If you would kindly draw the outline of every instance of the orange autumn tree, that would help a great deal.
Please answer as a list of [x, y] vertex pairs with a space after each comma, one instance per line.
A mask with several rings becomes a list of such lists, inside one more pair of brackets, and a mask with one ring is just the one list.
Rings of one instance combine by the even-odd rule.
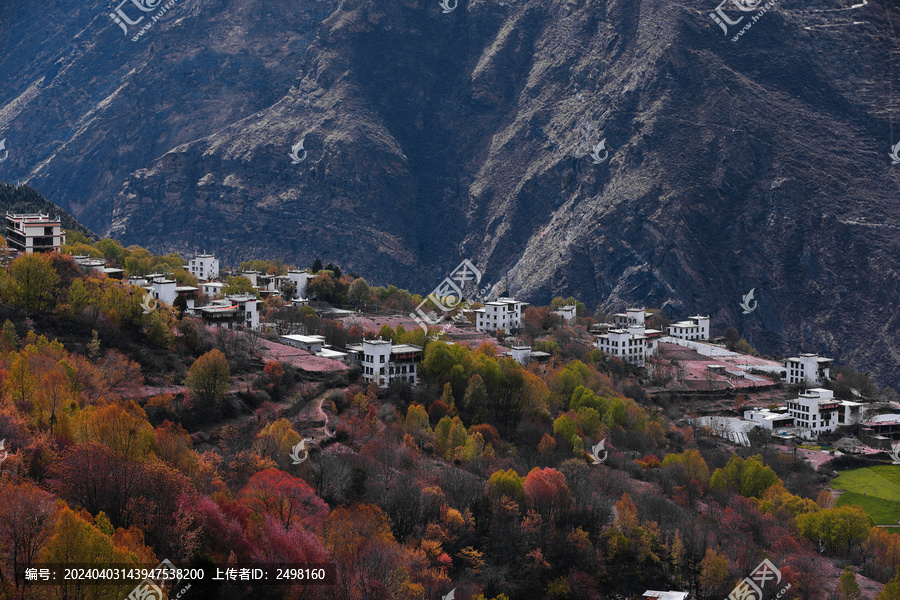
[[[148, 557], [149, 551], [136, 552], [134, 536], [125, 534], [119, 536], [119, 544], [131, 544], [131, 547], [120, 545], [113, 539], [114, 532], [108, 519], [101, 513], [94, 518], [86, 511], [77, 514], [64, 504], [53, 530], [53, 534], [41, 555], [41, 561], [49, 563], [91, 565], [102, 568], [112, 564], [139, 568]], [[61, 597], [74, 597], [99, 600], [110, 598], [126, 597], [134, 586], [134, 582], [123, 580], [111, 580], [98, 584], [87, 585], [76, 582], [68, 584], [68, 588], [61, 590]]]
[[360, 504], [345, 508], [336, 508], [325, 522], [323, 533], [325, 545], [336, 565], [336, 584], [333, 591], [334, 597], [343, 600], [360, 600], [364, 598], [381, 597], [406, 598], [421, 595], [423, 587], [410, 581], [410, 567], [414, 555], [413, 551], [401, 547], [392, 535], [388, 519], [378, 506], [367, 504]]

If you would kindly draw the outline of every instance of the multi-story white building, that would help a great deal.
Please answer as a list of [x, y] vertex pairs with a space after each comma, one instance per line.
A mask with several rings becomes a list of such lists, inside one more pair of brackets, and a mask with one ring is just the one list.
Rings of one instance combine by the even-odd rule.
[[709, 334], [710, 316], [695, 315], [688, 318], [688, 320], [678, 322], [669, 326], [669, 336], [688, 341], [700, 341], [709, 339]]
[[308, 284], [312, 276], [307, 270], [289, 270], [287, 274], [288, 280], [295, 285], [295, 296], [290, 300], [299, 300], [307, 298], [307, 290]]
[[9, 247], [14, 250], [29, 254], [36, 252], [47, 253], [60, 250], [62, 245], [66, 243], [66, 236], [59, 217], [52, 219], [48, 215], [40, 214], [14, 214], [6, 212], [6, 239]]
[[833, 359], [818, 356], [817, 354], [800, 354], [799, 357], [792, 357], [784, 360], [785, 376], [788, 384], [805, 384], [822, 385], [826, 380], [830, 378], [830, 369]]
[[361, 365], [364, 380], [368, 383], [373, 381], [380, 387], [385, 388], [389, 386], [391, 381], [396, 380], [406, 381], [413, 385], [417, 385], [417, 365], [422, 359], [423, 351], [421, 347], [409, 344], [393, 345], [389, 340], [365, 340], [359, 345], [348, 347], [351, 362]]
[[483, 332], [495, 332], [501, 329], [508, 333], [513, 333], [521, 329], [521, 320], [523, 308], [529, 303], [522, 302], [509, 298], [498, 298], [497, 300], [485, 303], [484, 307], [474, 311], [476, 318], [476, 330]]
[[628, 308], [625, 313], [617, 313], [613, 315], [613, 320], [618, 325], [598, 328], [601, 332], [604, 328], [607, 332], [596, 335], [598, 349], [608, 356], [617, 357], [628, 363], [643, 367], [648, 359], [657, 354], [657, 343], [663, 332], [655, 329], [648, 329], [644, 326], [646, 317], [652, 315], [641, 308]]
[[572, 305], [568, 305], [566, 306], [561, 306], [553, 313], [559, 316], [569, 325], [574, 325], [576, 321], [576, 306]]
[[647, 330], [642, 326], [634, 325], [628, 328], [616, 329], [610, 329], [607, 333], [596, 336], [598, 349], [606, 355], [619, 358], [626, 362], [642, 367], [646, 364], [648, 358], [655, 355], [657, 350], [657, 340], [659, 332], [655, 330]]
[[212, 255], [206, 254], [201, 254], [190, 260], [188, 267], [189, 272], [201, 281], [216, 279], [219, 277], [219, 260]]
[[824, 432], [833, 432], [840, 426], [855, 424], [860, 420], [862, 403], [835, 399], [831, 390], [820, 388], [813, 388], [800, 393], [797, 399], [787, 403], [788, 412], [794, 420], [794, 426], [799, 429], [801, 437], [808, 439]]
[[195, 309], [196, 313], [200, 315], [205, 324], [217, 327], [259, 329], [258, 301], [255, 296], [246, 294], [228, 295], [224, 299], [214, 300], [209, 304]]

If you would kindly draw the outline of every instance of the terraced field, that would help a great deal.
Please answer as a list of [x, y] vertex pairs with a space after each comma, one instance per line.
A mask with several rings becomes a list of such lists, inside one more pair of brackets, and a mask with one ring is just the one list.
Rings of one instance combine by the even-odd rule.
[[872, 518], [876, 525], [896, 525], [900, 519], [900, 465], [880, 465], [871, 467], [850, 470], [842, 472], [840, 476], [833, 480], [831, 484], [833, 488], [844, 490], [837, 503], [839, 505], [853, 504], [862, 507]]

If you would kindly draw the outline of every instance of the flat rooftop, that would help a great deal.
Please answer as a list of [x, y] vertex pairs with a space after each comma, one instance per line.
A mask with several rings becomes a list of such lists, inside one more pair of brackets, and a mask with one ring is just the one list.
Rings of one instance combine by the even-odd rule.
[[320, 335], [282, 335], [281, 338], [296, 341], [300, 343], [312, 344], [325, 342], [325, 337]]

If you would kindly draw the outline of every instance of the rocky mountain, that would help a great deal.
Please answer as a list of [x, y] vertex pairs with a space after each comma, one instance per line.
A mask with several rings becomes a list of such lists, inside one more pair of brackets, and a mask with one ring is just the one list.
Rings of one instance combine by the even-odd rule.
[[[822, 352], [895, 384], [900, 383], [900, 244], [899, 167], [888, 154], [900, 139], [898, 5], [887, 0], [706, 0], [687, 2], [656, 0], [277, 0], [129, 0], [101, 6], [51, 0], [0, 5], [0, 137], [6, 138], [9, 158], [0, 165], [0, 179], [26, 181], [96, 231], [161, 251], [213, 251], [230, 261], [269, 256], [307, 265], [318, 255], [378, 283], [390, 282], [427, 293], [463, 258], [473, 259], [495, 291], [546, 304], [553, 295], [578, 295], [589, 307], [664, 306], [672, 317], [709, 312], [715, 329], [734, 324], [763, 353]], [[757, 305], [746, 315], [740, 301], [752, 288]]]

